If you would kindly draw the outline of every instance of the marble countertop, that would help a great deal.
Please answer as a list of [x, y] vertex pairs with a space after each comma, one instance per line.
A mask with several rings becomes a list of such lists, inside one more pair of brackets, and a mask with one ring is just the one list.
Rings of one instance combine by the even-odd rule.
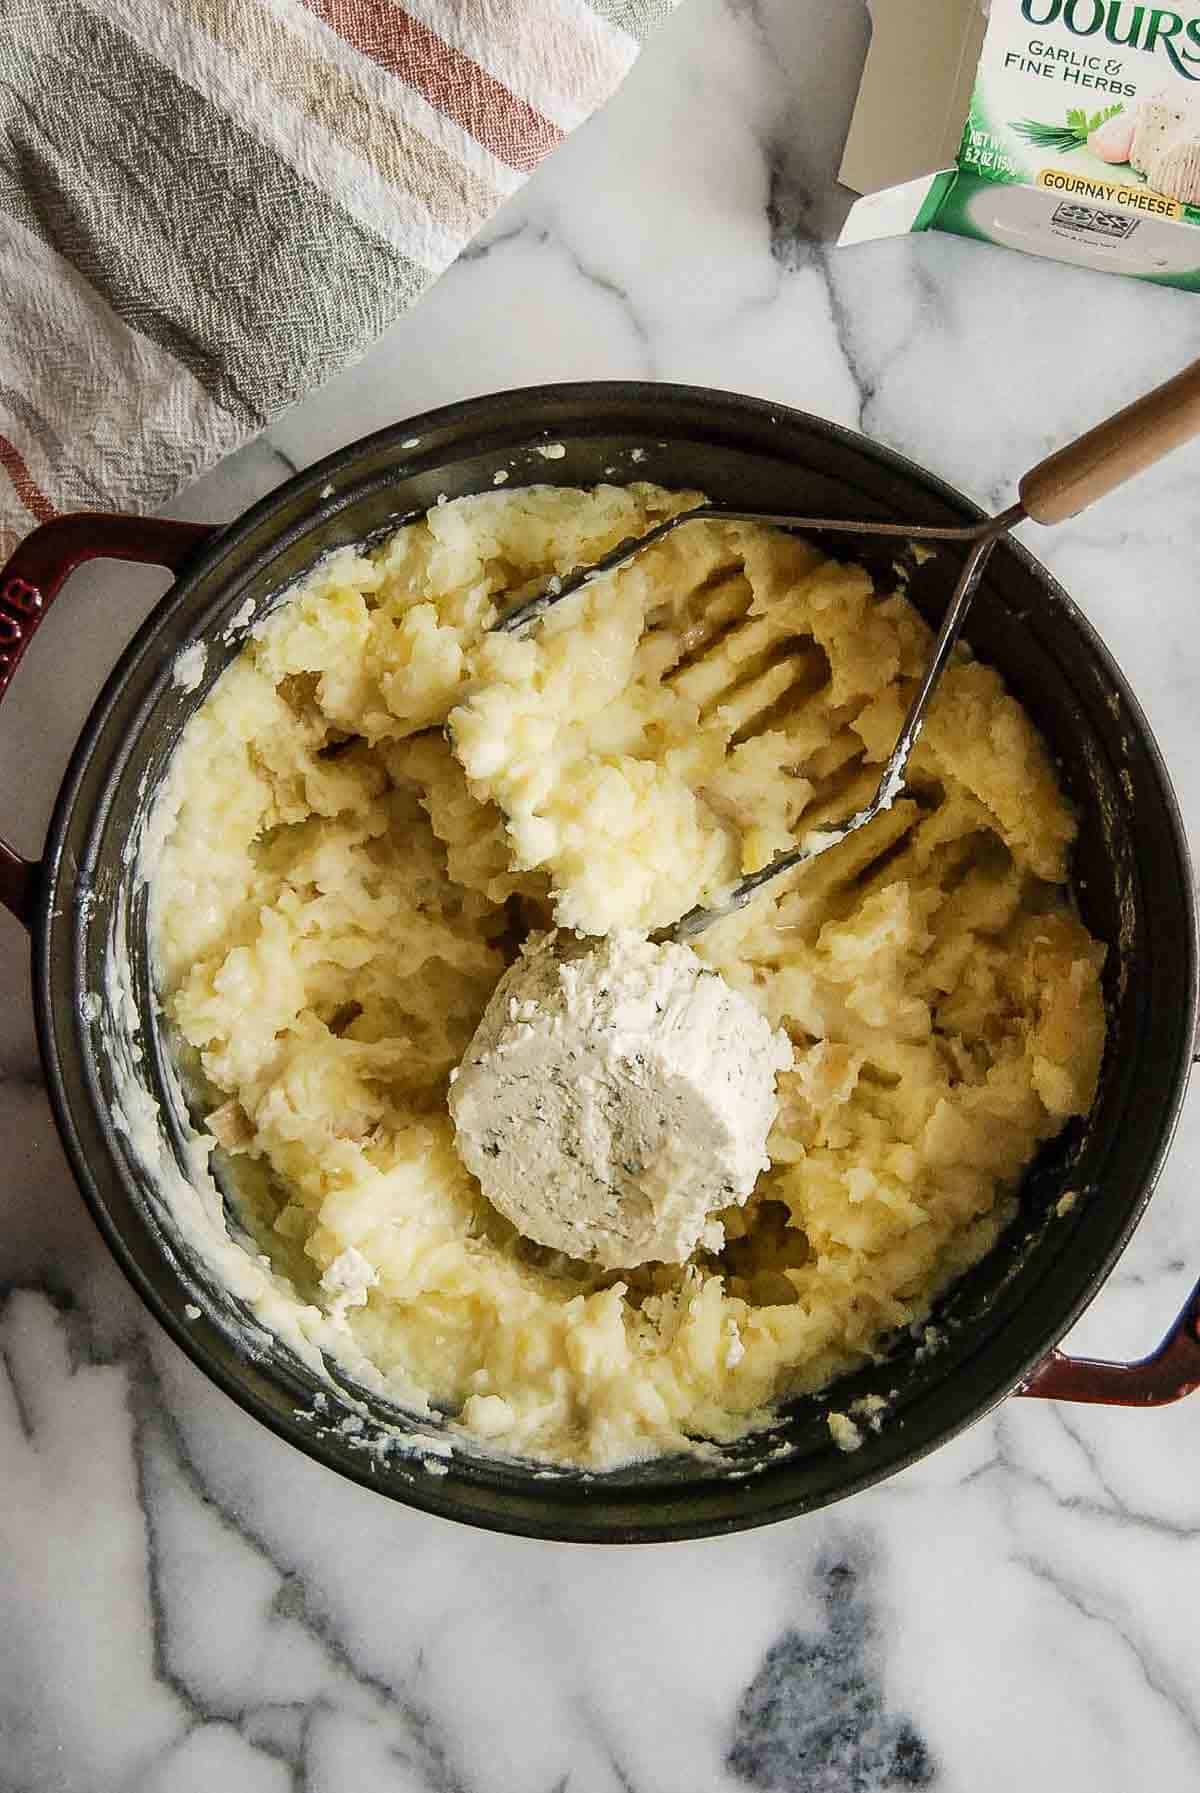
[[[270, 1436], [215, 1390], [148, 1319], [102, 1247], [68, 1174], [44, 1098], [27, 993], [27, 945], [17, 926], [0, 918], [0, 1136], [5, 1185], [0, 1243], [0, 1788], [5, 1793], [345, 1793], [706, 1793], [715, 1789], [1006, 1793], [1017, 1783], [1064, 1793], [1182, 1792], [1200, 1782], [1200, 1669], [1193, 1596], [1200, 1570], [1200, 1401], [1140, 1414], [1012, 1400], [962, 1438], [878, 1489], [809, 1519], [706, 1544], [608, 1551], [495, 1538], [406, 1511], [338, 1479]], [[866, 41], [864, 0], [686, 0], [609, 109], [567, 144], [430, 294], [368, 357], [183, 496], [174, 513], [223, 521], [306, 462], [378, 426], [470, 393], [547, 380], [638, 375], [764, 394], [867, 431], [996, 506], [1010, 501], [1018, 472], [1047, 449], [1200, 352], [1200, 300], [930, 235], [838, 254], [828, 246], [847, 203], [832, 179]], [[1200, 454], [1187, 452], [1097, 512], [1035, 543], [1102, 632], [1146, 705], [1191, 824], [1200, 823]], [[0, 722], [5, 833], [35, 852], [67, 751], [102, 676], [162, 585], [146, 571], [106, 568], [85, 573], [35, 641]], [[1156, 1341], [1200, 1270], [1200, 1092], [1195, 1093], [1147, 1219], [1071, 1343], [1101, 1355], [1138, 1355]]]

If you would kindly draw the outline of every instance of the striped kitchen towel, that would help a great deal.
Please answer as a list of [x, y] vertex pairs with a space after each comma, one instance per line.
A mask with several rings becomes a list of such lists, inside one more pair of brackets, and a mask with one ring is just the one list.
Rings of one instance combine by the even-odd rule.
[[542, 158], [618, 86], [648, 29], [670, 10], [674, 0], [0, 0], [0, 556], [37, 521], [75, 506], [151, 509], [359, 353], [417, 297]]

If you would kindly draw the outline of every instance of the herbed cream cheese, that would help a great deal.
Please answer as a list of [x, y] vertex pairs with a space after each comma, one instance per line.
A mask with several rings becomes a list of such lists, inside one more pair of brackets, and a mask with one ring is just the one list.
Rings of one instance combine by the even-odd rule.
[[487, 1197], [528, 1239], [614, 1270], [653, 1261], [682, 1263], [699, 1247], [717, 1253], [725, 1242], [716, 1211], [744, 1204], [760, 1172], [769, 1167], [766, 1140], [777, 1111], [775, 1076], [793, 1065], [790, 1041], [689, 948], [623, 931], [586, 946], [557, 934], [537, 936], [500, 981], [451, 1087], [449, 1104], [461, 1157]]

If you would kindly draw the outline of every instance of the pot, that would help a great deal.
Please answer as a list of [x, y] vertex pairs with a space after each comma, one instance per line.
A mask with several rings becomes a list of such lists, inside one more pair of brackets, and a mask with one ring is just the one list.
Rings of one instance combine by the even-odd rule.
[[[116, 1123], [118, 1074], [90, 993], [101, 989], [110, 944], [128, 950], [149, 1090], [164, 1099], [169, 1089], [154, 1016], [144, 911], [126, 845], [136, 837], [182, 728], [239, 646], [239, 628], [328, 549], [365, 540], [449, 497], [491, 489], [497, 470], [519, 483], [639, 478], [704, 489], [715, 499], [820, 515], [959, 525], [982, 514], [965, 498], [919, 467], [833, 424], [748, 398], [679, 386], [609, 383], [531, 389], [464, 402], [370, 436], [300, 474], [226, 528], [82, 513], [46, 523], [18, 548], [0, 580], [0, 696], [36, 624], [74, 566], [97, 555], [163, 564], [177, 580], [122, 656], [84, 727], [60, 790], [41, 864], [29, 864], [0, 842], [0, 899], [32, 932], [33, 992], [41, 1051], [57, 1123], [83, 1195], [112, 1251], [146, 1303], [183, 1351], [247, 1411], [330, 1468], [418, 1508], [493, 1529], [562, 1540], [630, 1543], [718, 1534], [810, 1511], [876, 1483], [946, 1441], [1011, 1393], [1130, 1405], [1172, 1401], [1200, 1385], [1200, 1287], [1158, 1351], [1135, 1365], [1070, 1359], [1055, 1347], [1107, 1277], [1148, 1201], [1175, 1127], [1193, 1056], [1197, 1016], [1198, 928], [1185, 836], [1166, 769], [1136, 698], [1090, 625], [1044, 568], [1011, 540], [994, 554], [968, 631], [975, 653], [998, 668], [1047, 738], [1081, 818], [1074, 884], [1084, 922], [1110, 948], [1105, 978], [1110, 1036], [1094, 1112], [1044, 1149], [1023, 1179], [1019, 1215], [994, 1251], [946, 1294], [924, 1338], [899, 1337], [884, 1361], [782, 1409], [778, 1426], [704, 1459], [669, 1458], [603, 1473], [545, 1472], [454, 1438], [452, 1456], [422, 1454], [431, 1426], [335, 1376], [334, 1385], [254, 1321], [174, 1225], [159, 1184]], [[889, 1419], [851, 1455], [833, 1445], [825, 1416], [870, 1393], [888, 1399]], [[910, 595], [931, 616], [948, 590], [939, 556], [914, 575]], [[182, 1133], [165, 1098], [156, 1125], [162, 1162], [187, 1168]], [[171, 676], [176, 655], [197, 640], [206, 644], [203, 678], [190, 691]], [[548, 441], [564, 445], [561, 459], [536, 454]], [[874, 570], [886, 575], [894, 543]]]

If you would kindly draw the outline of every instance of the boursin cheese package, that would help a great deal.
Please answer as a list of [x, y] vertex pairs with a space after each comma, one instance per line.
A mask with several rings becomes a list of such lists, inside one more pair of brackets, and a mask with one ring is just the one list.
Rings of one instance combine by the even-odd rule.
[[1122, 0], [942, 0], [869, 0], [874, 32], [840, 176], [861, 197], [852, 209], [841, 239], [844, 246], [918, 230], [945, 231], [1158, 283], [1200, 291], [1200, 0], [1186, 0], [1182, 11]]

